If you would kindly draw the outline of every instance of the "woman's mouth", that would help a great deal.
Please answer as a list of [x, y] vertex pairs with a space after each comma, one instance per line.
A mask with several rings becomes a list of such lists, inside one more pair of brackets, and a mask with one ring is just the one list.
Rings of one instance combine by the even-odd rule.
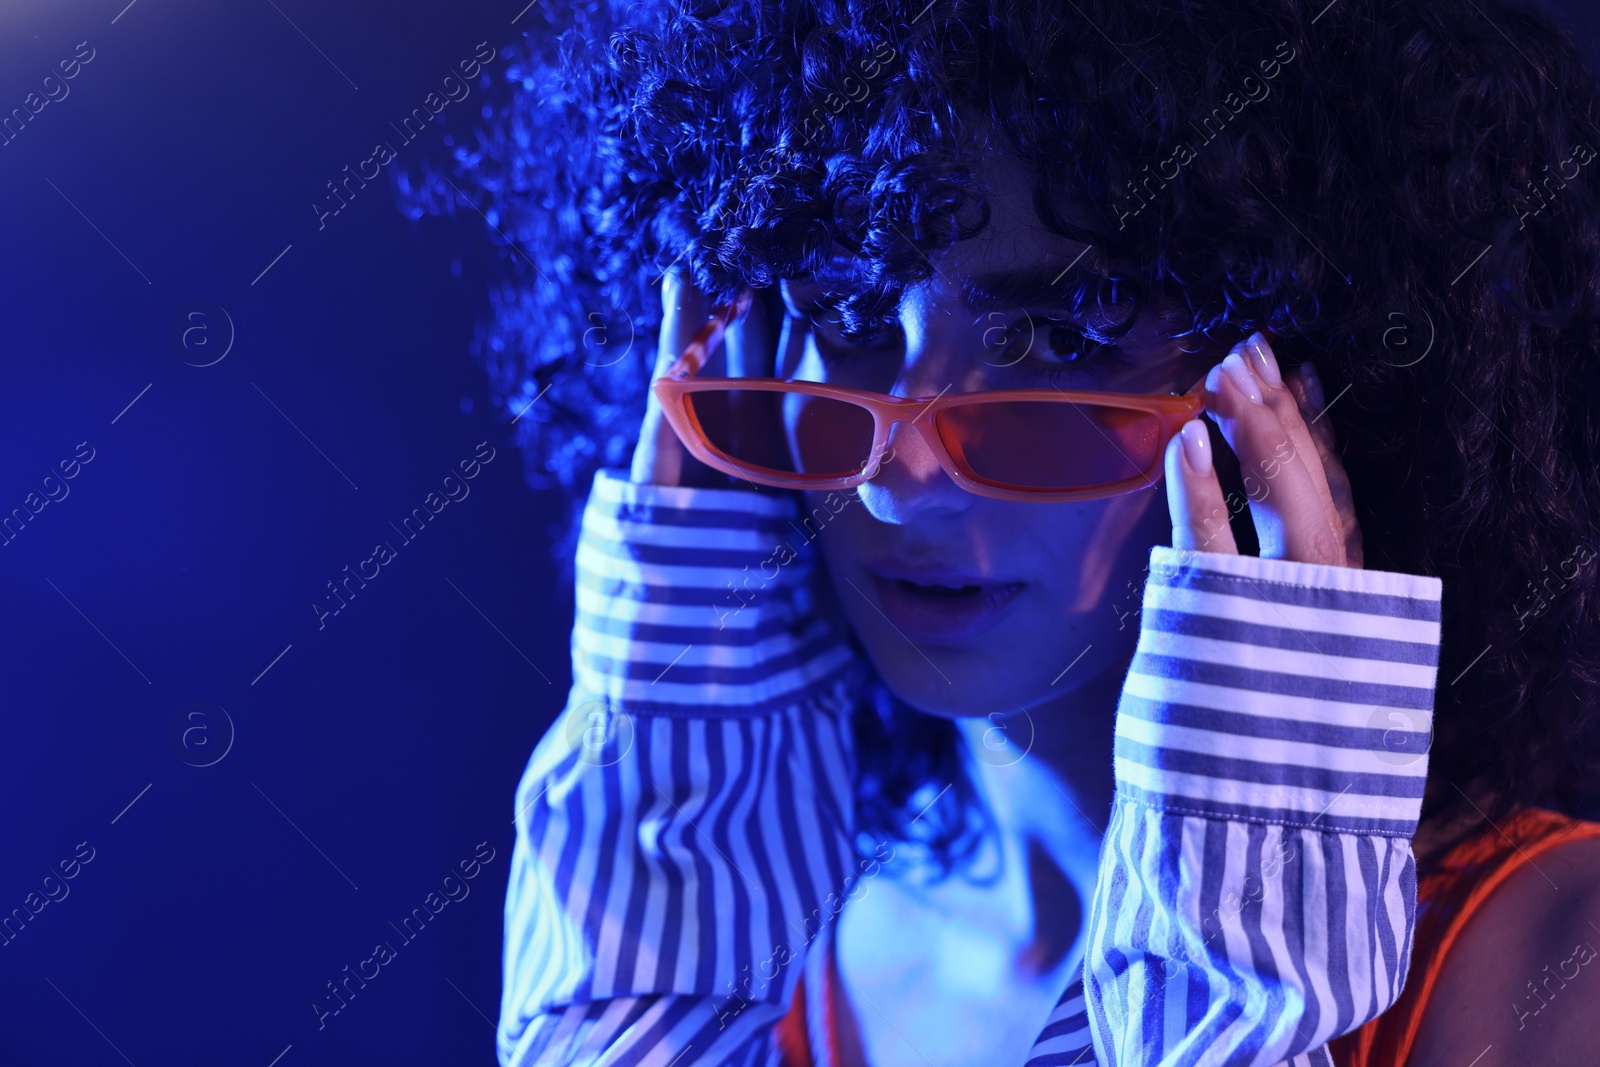
[[933, 644], [949, 644], [971, 640], [992, 629], [1004, 616], [1024, 584], [1016, 582], [972, 582], [959, 580], [921, 581], [886, 576], [871, 571], [880, 609], [893, 625], [912, 641]]

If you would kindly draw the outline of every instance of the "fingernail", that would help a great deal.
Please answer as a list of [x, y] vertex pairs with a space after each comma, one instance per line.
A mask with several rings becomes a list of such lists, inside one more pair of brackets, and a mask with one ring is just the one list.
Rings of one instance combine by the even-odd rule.
[[1212, 468], [1211, 450], [1208, 433], [1204, 424], [1199, 420], [1190, 420], [1183, 425], [1179, 432], [1182, 443], [1181, 447], [1188, 465], [1196, 474], [1205, 474], [1210, 472]]
[[1320, 377], [1311, 361], [1307, 360], [1299, 365], [1301, 378], [1304, 387], [1307, 400], [1311, 407], [1314, 414], [1320, 414], [1324, 407], [1325, 397]]
[[1220, 365], [1224, 373], [1228, 374], [1238, 388], [1254, 404], [1262, 404], [1262, 397], [1255, 378], [1237, 350], [1228, 354]]
[[1245, 341], [1244, 350], [1254, 362], [1254, 368], [1262, 380], [1275, 387], [1281, 386], [1282, 380], [1280, 370], [1274, 355], [1264, 336], [1259, 331], [1254, 333]]

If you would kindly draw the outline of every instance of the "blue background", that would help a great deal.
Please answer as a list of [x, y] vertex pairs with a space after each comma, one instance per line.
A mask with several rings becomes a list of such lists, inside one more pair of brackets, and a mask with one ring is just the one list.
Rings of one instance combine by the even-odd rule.
[[[521, 3], [316, 5], [307, 1], [7, 0], [0, 12], [0, 113], [8, 113], [84, 40], [96, 56], [0, 155], [0, 514], [9, 513], [84, 441], [95, 457], [0, 553], [0, 912], [18, 908], [85, 841], [95, 858], [0, 951], [0, 1064], [202, 1064], [491, 1064], [514, 787], [531, 749], [566, 695], [572, 592], [558, 583], [547, 545], [562, 502], [527, 486], [507, 415], [493, 404], [470, 348], [493, 281], [509, 272], [481, 217], [405, 219], [389, 184], [477, 118], [483, 91], [450, 106], [409, 146], [390, 130], [484, 40], [497, 50], [514, 37]], [[391, 530], [483, 442], [496, 456], [410, 545]], [[173, 345], [170, 323], [205, 304], [226, 309], [236, 335], [225, 359], [204, 368], [200, 349]], [[313, 204], [381, 139], [396, 143], [400, 157], [319, 230]], [[410, 944], [393, 929], [483, 843], [495, 855]], [[399, 552], [322, 630], [311, 605], [383, 540]], [[383, 940], [398, 954], [322, 1029], [311, 1005]], [[204, 337], [220, 346], [228, 329], [212, 310]]]
[[[0, 512], [9, 513], [85, 440], [95, 457], [0, 553], [0, 914], [10, 914], [84, 840], [95, 857], [0, 953], [0, 1064], [270, 1064], [318, 1064], [492, 1064], [502, 907], [512, 839], [513, 789], [533, 745], [565, 697], [572, 594], [556, 585], [546, 528], [562, 508], [524, 485], [522, 459], [469, 351], [491, 278], [505, 274], [481, 217], [405, 219], [387, 177], [372, 182], [320, 230], [311, 204], [385, 139], [414, 170], [482, 106], [478, 85], [407, 147], [391, 129], [484, 40], [497, 50], [515, 35], [516, 6], [403, 2], [335, 7], [288, 0], [217, 4], [162, 0], [46, 3], [7, 3], [0, 17], [0, 111], [9, 112], [85, 39], [96, 55], [1, 153]], [[224, 307], [236, 327], [232, 350], [213, 367], [191, 367], [168, 340], [170, 320], [203, 302]], [[485, 840], [495, 856], [409, 945], [392, 929]], [[392, 529], [486, 440], [496, 457], [407, 545]], [[385, 540], [399, 555], [320, 630], [311, 604]], [[386, 939], [398, 955], [319, 1031], [312, 1003]], [[234, 726], [233, 748], [211, 767], [187, 763], [170, 726], [193, 701], [216, 707], [189, 737], [190, 762], [206, 761]]]

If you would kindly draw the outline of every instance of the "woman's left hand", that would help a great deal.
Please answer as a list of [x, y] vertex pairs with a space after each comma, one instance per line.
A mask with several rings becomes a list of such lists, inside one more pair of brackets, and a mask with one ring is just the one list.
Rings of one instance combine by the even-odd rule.
[[[1258, 536], [1261, 557], [1360, 568], [1363, 564], [1361, 536], [1355, 515], [1348, 478], [1336, 454], [1331, 422], [1322, 415], [1324, 399], [1308, 363], [1284, 380], [1267, 340], [1258, 332], [1239, 344], [1209, 373], [1205, 385], [1205, 408], [1238, 458], [1248, 503]], [[1244, 503], [1225, 499], [1216, 474], [1211, 438], [1203, 421], [1191, 420], [1169, 444], [1164, 459], [1173, 548], [1236, 554], [1238, 550], [1227, 520]]]

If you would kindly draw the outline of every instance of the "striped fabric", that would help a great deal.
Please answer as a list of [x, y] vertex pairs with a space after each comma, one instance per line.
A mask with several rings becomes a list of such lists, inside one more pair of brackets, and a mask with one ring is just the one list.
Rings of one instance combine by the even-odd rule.
[[575, 566], [577, 609], [571, 644], [574, 682], [564, 712], [536, 747], [518, 790], [511, 879], [508, 894], [499, 1056], [507, 1064], [665, 1064], [690, 1065], [765, 1062], [770, 1031], [792, 996], [810, 943], [840, 910], [860, 867], [851, 847], [854, 767], [848, 710], [867, 668], [845, 637], [813, 612], [807, 594], [816, 548], [797, 525], [793, 500], [751, 491], [634, 485], [620, 472], [599, 472], [585, 510]]
[[[1068, 989], [1051, 1013], [1046, 1025], [1036, 1040], [1028, 1055], [1025, 1067], [1090, 1067], [1098, 1062], [1092, 1040], [1082, 977], [1073, 980]], [[1301, 1053], [1284, 1062], [1280, 1067], [1335, 1067], [1327, 1045], [1320, 1045], [1316, 1049]]]
[[[792, 497], [742, 490], [632, 485], [624, 472], [599, 471], [588, 502], [578, 549], [572, 685], [565, 711], [536, 747], [518, 790], [497, 1051], [502, 1065], [645, 1065], [660, 1067], [778, 1064], [772, 1031], [843, 907], [878, 871], [854, 853], [851, 706], [870, 666], [808, 600], [815, 545]], [[1418, 815], [1438, 639], [1438, 579], [1154, 548], [1138, 647], [1119, 706], [1115, 760], [1118, 793], [1090, 911], [1084, 977], [1066, 991], [1028, 1056], [1027, 1065], [1221, 1063], [1328, 1067], [1321, 1042], [1369, 1019], [1393, 1001], [1406, 969], [1413, 921], [1414, 867], [1408, 842]]]
[[1439, 579], [1157, 547], [1152, 552], [1138, 645], [1119, 703], [1115, 747], [1117, 797], [1105, 839], [1091, 912], [1085, 979], [1087, 1009], [1098, 1059], [1105, 1064], [1274, 1064], [1356, 1027], [1394, 1002], [1405, 977], [1414, 923], [1415, 867], [1409, 840], [1420, 816], [1440, 632]]
[[1095, 1062], [1088, 1015], [1085, 1001], [1082, 977], [1073, 980], [1053, 1011], [1030, 1051], [1025, 1067], [1081, 1067]]

